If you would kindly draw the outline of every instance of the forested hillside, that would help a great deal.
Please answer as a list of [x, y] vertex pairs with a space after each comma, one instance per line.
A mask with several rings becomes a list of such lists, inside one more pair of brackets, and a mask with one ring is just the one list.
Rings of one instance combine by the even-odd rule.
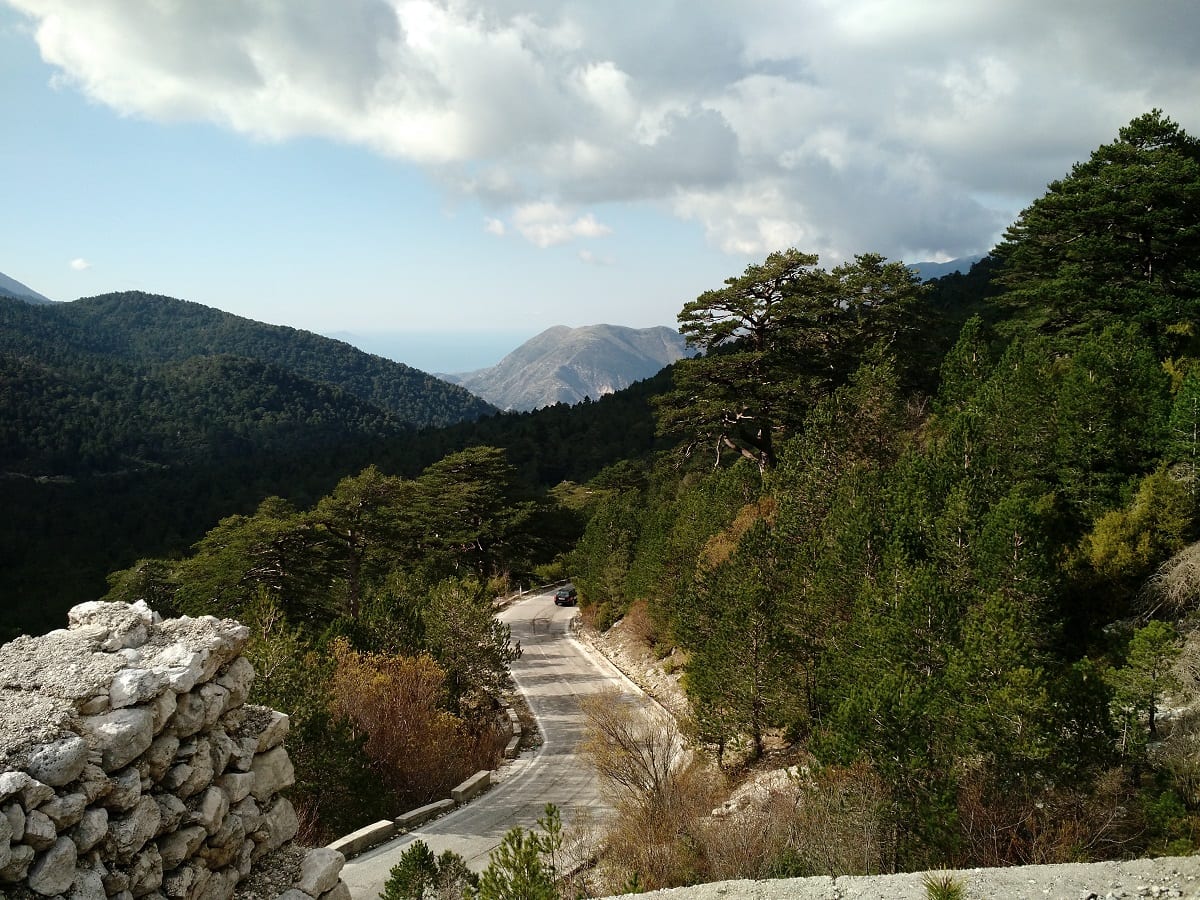
[[266, 494], [283, 492], [300, 502], [320, 495], [345, 474], [364, 464], [363, 449], [432, 425], [468, 421], [495, 410], [457, 386], [311, 333], [254, 322], [194, 303], [129, 292], [46, 306], [0, 296], [0, 513], [4, 565], [0, 567], [1, 635], [58, 627], [67, 608], [102, 592], [105, 573], [141, 555], [182, 552], [223, 514], [253, 508]]
[[33, 360], [55, 368], [96, 367], [110, 362], [145, 367], [214, 355], [241, 356], [286, 370], [302, 378], [336, 387], [391, 414], [404, 423], [419, 427], [473, 419], [494, 410], [461, 388], [400, 364], [357, 350], [348, 344], [296, 329], [256, 322], [195, 303], [135, 291], [81, 299], [70, 303], [41, 306], [11, 302], [0, 304], [0, 353]]
[[[1024, 863], [1192, 850], [1200, 833], [1194, 725], [1162, 723], [1155, 712], [1165, 696], [1189, 697], [1171, 664], [1194, 643], [1200, 595], [1196, 468], [1200, 441], [1200, 144], [1156, 111], [1134, 121], [1025, 210], [988, 261], [926, 289], [900, 267], [869, 255], [826, 271], [813, 255], [780, 251], [682, 308], [680, 326], [708, 354], [676, 365], [673, 389], [658, 405], [660, 429], [680, 439], [680, 449], [607, 485], [573, 558], [582, 601], [602, 627], [636, 605], [647, 604], [662, 651], [680, 648], [698, 736], [721, 759], [746, 761], [784, 744], [809, 763], [814, 793], [832, 804], [827, 830], [850, 829], [860, 867], [881, 869]], [[671, 828], [638, 834], [655, 866], [648, 887], [687, 881], [709, 866], [702, 824], [674, 821]], [[782, 836], [747, 875], [822, 870], [809, 847]], [[971, 315], [944, 356], [945, 309]]]

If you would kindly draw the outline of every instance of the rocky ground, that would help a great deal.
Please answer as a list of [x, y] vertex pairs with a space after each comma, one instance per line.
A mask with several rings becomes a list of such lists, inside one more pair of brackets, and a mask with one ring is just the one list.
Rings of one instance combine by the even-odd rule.
[[[947, 873], [963, 888], [963, 900], [1116, 900], [1120, 898], [1200, 898], [1200, 857], [1174, 857], [1155, 860], [963, 870]], [[923, 873], [884, 876], [792, 879], [728, 882], [649, 892], [635, 896], [665, 900], [926, 900], [928, 896]]]

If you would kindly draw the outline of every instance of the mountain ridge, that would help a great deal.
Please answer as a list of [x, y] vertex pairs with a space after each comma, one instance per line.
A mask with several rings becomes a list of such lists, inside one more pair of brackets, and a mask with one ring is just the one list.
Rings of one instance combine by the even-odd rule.
[[56, 302], [33, 290], [26, 285], [7, 275], [0, 273], [0, 297], [8, 297], [37, 305], [52, 304]]
[[495, 412], [495, 408], [461, 388], [406, 365], [363, 352], [346, 343], [290, 327], [262, 323], [190, 301], [139, 292], [119, 292], [48, 305], [5, 303], [0, 310], [0, 352], [23, 353], [42, 359], [82, 354], [147, 366], [178, 362], [198, 356], [227, 355], [244, 357], [289, 370], [308, 380], [334, 386], [416, 427], [450, 424]]

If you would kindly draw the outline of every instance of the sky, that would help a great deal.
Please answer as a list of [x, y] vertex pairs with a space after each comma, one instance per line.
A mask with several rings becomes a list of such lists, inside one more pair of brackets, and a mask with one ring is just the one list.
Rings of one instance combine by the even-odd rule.
[[1131, 119], [1158, 106], [1193, 134], [1200, 133], [1200, 2], [1178, 0], [476, 0], [0, 0], [0, 271], [57, 301], [119, 290], [142, 290], [192, 300], [255, 319], [335, 335], [431, 371], [461, 371], [486, 365], [553, 324], [672, 325], [682, 305], [775, 250], [798, 247], [831, 266], [865, 251], [915, 263], [985, 253], [1024, 207]]

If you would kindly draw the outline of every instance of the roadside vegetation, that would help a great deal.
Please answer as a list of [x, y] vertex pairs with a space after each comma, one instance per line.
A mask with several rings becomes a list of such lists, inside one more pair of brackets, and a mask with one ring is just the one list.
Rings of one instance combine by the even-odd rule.
[[[650, 889], [722, 877], [870, 872], [1069, 861], [1193, 851], [1200, 835], [1196, 714], [1185, 707], [1197, 688], [1197, 460], [1200, 426], [1200, 144], [1157, 110], [1134, 120], [1027, 208], [992, 254], [968, 274], [922, 285], [904, 269], [869, 254], [826, 270], [811, 254], [782, 250], [683, 307], [679, 325], [705, 355], [675, 365], [672, 390], [659, 401], [659, 427], [678, 449], [612, 468], [596, 480], [593, 513], [572, 559], [585, 613], [600, 629], [644, 604], [653, 627], [640, 626], [661, 654], [682, 661], [696, 747], [709, 753], [672, 767], [671, 776], [698, 793], [668, 816], [635, 812], [661, 802], [661, 787], [645, 786], [606, 840], [612, 863]], [[709, 816], [711, 786], [791, 762], [793, 778], [753, 812], [753, 827]]]

